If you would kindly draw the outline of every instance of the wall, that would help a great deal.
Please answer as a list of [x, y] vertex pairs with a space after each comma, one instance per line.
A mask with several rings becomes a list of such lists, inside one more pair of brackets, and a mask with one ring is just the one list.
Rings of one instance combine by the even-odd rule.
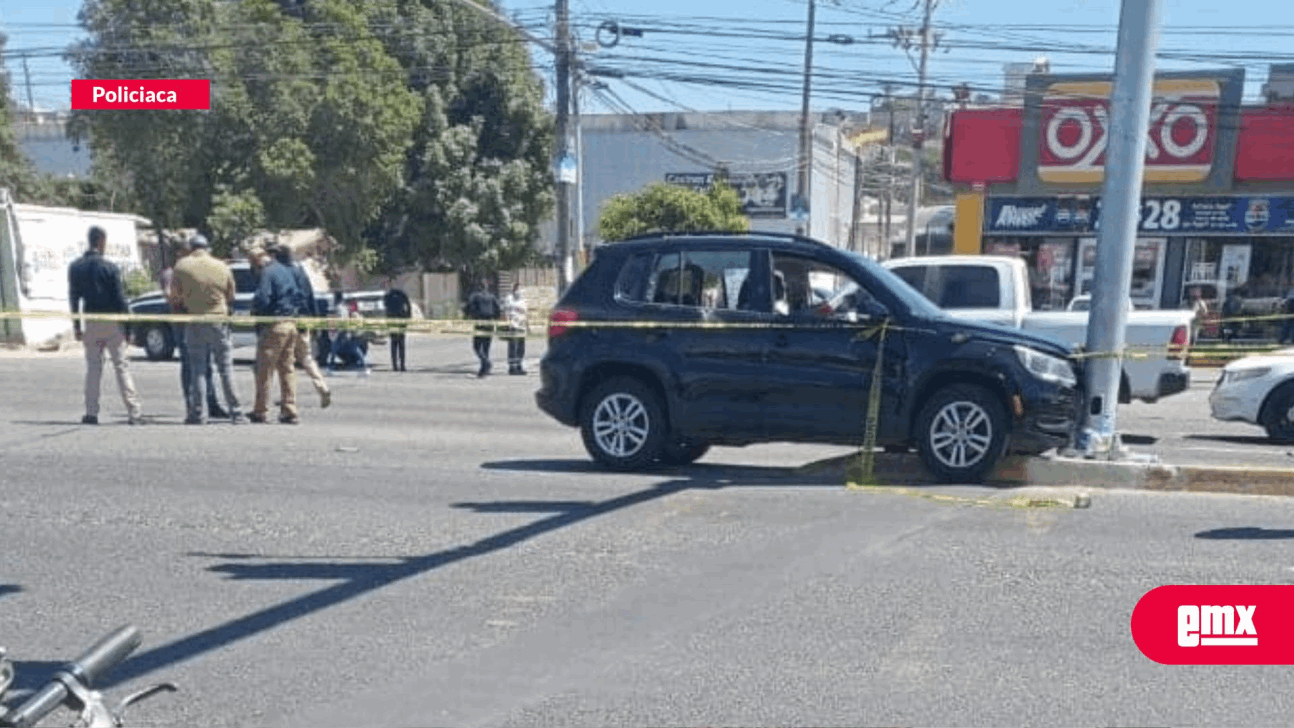
[[[147, 220], [133, 215], [82, 211], [69, 208], [52, 208], [27, 205], [12, 205], [8, 208], [17, 224], [13, 229], [12, 261], [17, 272], [19, 309], [23, 311], [69, 312], [67, 271], [70, 264], [88, 250], [88, 229], [96, 224], [107, 232], [106, 257], [120, 266], [123, 276], [142, 267], [137, 240], [137, 229], [140, 224], [147, 224]], [[20, 335], [23, 343], [41, 343], [72, 330], [70, 317], [36, 317], [23, 319]]]
[[[666, 181], [666, 174], [701, 174], [713, 172], [704, 161], [688, 158], [681, 148], [688, 147], [724, 162], [732, 175], [775, 172], [786, 174], [785, 202], [795, 193], [799, 143], [798, 112], [716, 112], [703, 114], [588, 115], [582, 116], [584, 225], [584, 243], [586, 248], [598, 243], [597, 222], [603, 204], [617, 194], [634, 194], [651, 184]], [[834, 123], [819, 123], [816, 128], [810, 223], [815, 235], [834, 244], [847, 245], [853, 190], [853, 153], [842, 150], [838, 174], [835, 141], [839, 128], [834, 114], [828, 116]], [[794, 233], [800, 222], [784, 217], [752, 217], [751, 228], [757, 231]], [[555, 250], [556, 226], [551, 220], [541, 225], [539, 248], [547, 253]], [[842, 122], [858, 125], [865, 123], [866, 115], [844, 115]], [[643, 129], [647, 123], [659, 125], [660, 132]], [[835, 186], [836, 179], [842, 180], [843, 189]]]

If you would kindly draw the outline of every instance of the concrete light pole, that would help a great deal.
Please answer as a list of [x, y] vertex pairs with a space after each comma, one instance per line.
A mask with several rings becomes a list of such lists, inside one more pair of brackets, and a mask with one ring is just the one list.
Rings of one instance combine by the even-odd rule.
[[1089, 457], [1101, 456], [1112, 460], [1125, 455], [1115, 428], [1127, 316], [1126, 307], [1131, 285], [1152, 96], [1161, 0], [1123, 0], [1117, 42], [1114, 79], [1110, 102], [1111, 117], [1101, 199], [1100, 230], [1097, 247], [1086, 351], [1098, 354], [1087, 362], [1087, 420], [1079, 444]]

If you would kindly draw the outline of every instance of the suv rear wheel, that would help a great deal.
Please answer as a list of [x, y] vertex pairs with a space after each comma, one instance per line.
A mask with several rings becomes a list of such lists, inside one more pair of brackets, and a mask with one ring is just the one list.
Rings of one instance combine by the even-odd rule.
[[588, 393], [580, 416], [581, 432], [586, 449], [595, 461], [615, 470], [628, 471], [643, 469], [653, 463], [660, 455], [665, 442], [667, 424], [664, 409], [657, 394], [641, 380], [630, 377], [616, 377], [600, 383]]
[[925, 465], [938, 480], [951, 483], [980, 483], [992, 471], [1006, 451], [1008, 422], [1005, 409], [995, 394], [980, 385], [957, 384], [940, 389], [923, 406], [917, 422], [918, 449]]

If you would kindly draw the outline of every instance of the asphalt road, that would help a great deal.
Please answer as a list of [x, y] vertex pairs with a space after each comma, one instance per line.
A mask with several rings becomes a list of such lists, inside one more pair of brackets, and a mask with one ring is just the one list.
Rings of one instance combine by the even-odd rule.
[[[475, 378], [467, 342], [413, 339], [408, 373], [334, 378], [335, 406], [323, 412], [304, 390], [303, 424], [185, 427], [173, 363], [133, 363], [150, 424], [128, 427], [113, 383], [105, 379], [105, 425], [80, 426], [81, 360], [74, 354], [0, 356], [0, 564], [0, 641], [19, 662], [20, 684], [31, 688], [99, 635], [128, 620], [145, 629], [145, 646], [115, 673], [114, 694], [156, 680], [174, 680], [183, 692], [139, 706], [134, 725], [279, 726], [429, 726], [880, 724], [1285, 724], [1289, 716], [1288, 670], [1271, 667], [1165, 667], [1138, 654], [1127, 625], [1134, 604], [1148, 589], [1167, 583], [1291, 583], [1294, 505], [1282, 499], [1097, 491], [1089, 509], [1022, 509], [921, 495], [979, 498], [1000, 492], [972, 487], [929, 488], [916, 495], [848, 490], [829, 479], [786, 478], [773, 469], [843, 452], [838, 448], [775, 446], [715, 450], [696, 466], [651, 474], [613, 475], [591, 468], [575, 433], [548, 420], [533, 405], [534, 376]], [[238, 384], [249, 399], [251, 378], [243, 367]]]

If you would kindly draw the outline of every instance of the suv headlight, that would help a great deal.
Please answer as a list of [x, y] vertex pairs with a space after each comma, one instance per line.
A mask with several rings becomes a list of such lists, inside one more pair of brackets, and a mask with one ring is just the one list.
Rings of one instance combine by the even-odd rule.
[[1252, 368], [1237, 369], [1224, 372], [1224, 378], [1227, 383], [1232, 383], [1259, 378], [1265, 376], [1271, 372], [1271, 367], [1250, 367]]
[[1067, 360], [1049, 355], [1028, 347], [1017, 345], [1013, 347], [1023, 367], [1038, 378], [1066, 386], [1076, 386], [1077, 380], [1070, 364]]

